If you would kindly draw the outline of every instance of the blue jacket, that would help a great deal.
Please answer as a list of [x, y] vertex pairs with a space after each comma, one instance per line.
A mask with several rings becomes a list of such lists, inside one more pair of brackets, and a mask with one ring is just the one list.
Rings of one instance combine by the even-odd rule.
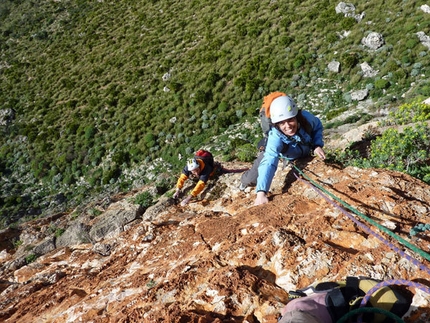
[[324, 146], [323, 139], [323, 127], [321, 121], [319, 119], [309, 112], [302, 110], [301, 112], [303, 116], [309, 123], [312, 129], [310, 134], [307, 133], [303, 127], [300, 127], [295, 135], [291, 137], [285, 135], [281, 131], [274, 127], [273, 126], [269, 132], [268, 137], [263, 159], [262, 159], [258, 168], [258, 176], [256, 188], [256, 191], [263, 191], [267, 193], [269, 190], [278, 165], [280, 154], [290, 160], [294, 160], [302, 157], [309, 156], [317, 146], [322, 147]]

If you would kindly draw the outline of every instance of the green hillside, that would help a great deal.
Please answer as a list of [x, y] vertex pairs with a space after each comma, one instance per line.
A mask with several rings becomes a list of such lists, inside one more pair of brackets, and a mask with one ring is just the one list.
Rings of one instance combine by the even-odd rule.
[[[292, 95], [301, 107], [318, 115], [327, 128], [371, 118], [382, 108], [388, 111], [418, 98], [430, 96], [429, 48], [421, 43], [416, 33], [421, 31], [430, 36], [430, 14], [421, 9], [422, 1], [372, 1], [355, 3], [355, 14], [365, 13], [361, 21], [335, 11], [339, 2], [331, 1], [144, 1], [100, 1], [68, 0], [61, 1], [1, 0], [0, 7], [0, 110], [3, 122], [0, 126], [1, 224], [5, 225], [50, 211], [66, 211], [91, 198], [109, 193], [128, 190], [137, 185], [151, 182], [167, 188], [182, 166], [177, 155], [190, 155], [202, 145], [209, 145], [213, 136], [235, 131], [242, 133], [238, 140], [227, 136], [217, 154], [226, 159], [238, 158], [237, 147], [256, 142], [259, 129], [255, 119], [263, 96], [271, 91], [284, 91]], [[351, 92], [367, 88], [372, 103], [363, 111], [355, 113], [358, 102], [351, 99]], [[385, 44], [375, 51], [362, 45], [362, 39], [372, 32], [383, 34]], [[366, 61], [378, 73], [372, 77], [364, 77], [360, 65]], [[329, 71], [328, 64], [334, 60], [340, 63], [340, 72]], [[237, 126], [247, 121], [256, 126], [248, 127]], [[169, 171], [170, 177], [152, 176]]]

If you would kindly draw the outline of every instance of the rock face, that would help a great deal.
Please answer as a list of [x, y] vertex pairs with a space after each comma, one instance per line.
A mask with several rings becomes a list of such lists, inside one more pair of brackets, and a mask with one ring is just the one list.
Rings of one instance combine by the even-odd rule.
[[384, 39], [382, 35], [376, 32], [372, 32], [362, 39], [362, 44], [369, 48], [369, 49], [376, 50], [383, 46], [385, 43]]
[[356, 10], [355, 6], [351, 3], [349, 3], [341, 2], [336, 5], [335, 10], [337, 14], [341, 13], [344, 14], [345, 17], [350, 17], [354, 18], [357, 22], [361, 22], [365, 15], [364, 11], [360, 14], [356, 14], [355, 11]]
[[425, 46], [430, 49], [430, 36], [427, 35], [423, 32], [421, 31], [417, 33], [417, 35], [421, 43]]
[[[296, 163], [297, 169], [290, 165], [283, 169], [280, 165], [274, 180], [269, 204], [253, 207], [254, 191], [238, 191], [240, 174], [224, 174], [209, 187], [202, 199], [183, 208], [164, 198], [142, 215], [127, 204], [127, 196], [118, 199], [101, 214], [91, 219], [76, 219], [69, 233], [101, 227], [108, 231], [104, 238], [93, 236], [92, 243], [74, 238], [68, 245], [51, 250], [53, 243], [42, 236], [38, 237], [49, 247], [44, 255], [27, 265], [13, 263], [15, 258], [22, 254], [22, 245], [15, 252], [5, 244], [1, 259], [0, 321], [5, 322], [257, 322], [275, 323], [288, 298], [288, 291], [307, 286], [315, 282], [338, 280], [350, 276], [367, 276], [379, 279], [397, 278], [417, 281], [428, 285], [430, 281], [429, 261], [399, 243], [395, 236], [401, 237], [421, 250], [429, 251], [429, 235], [425, 232], [409, 237], [410, 230], [419, 223], [430, 223], [430, 190], [428, 185], [404, 174], [383, 170], [341, 169], [315, 158]], [[415, 295], [411, 311], [404, 319], [406, 323], [430, 321], [430, 294], [412, 290]], [[341, 204], [329, 202], [331, 194], [354, 208], [362, 217]], [[26, 225], [26, 232], [39, 231], [43, 224], [36, 221]], [[105, 223], [114, 223], [114, 210], [118, 210], [119, 222], [109, 231]], [[383, 232], [384, 226], [390, 229], [394, 237]], [[367, 220], [374, 220], [382, 227], [376, 227]], [[11, 237], [15, 232], [8, 231], [4, 234]], [[324, 191], [319, 191], [311, 184], [316, 184]], [[402, 254], [392, 247], [407, 252]], [[235, 167], [226, 163], [227, 168]]]

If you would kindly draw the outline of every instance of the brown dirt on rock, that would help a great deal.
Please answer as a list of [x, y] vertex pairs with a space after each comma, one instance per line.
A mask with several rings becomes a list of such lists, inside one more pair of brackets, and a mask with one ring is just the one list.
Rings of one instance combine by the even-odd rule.
[[[139, 222], [119, 235], [105, 240], [113, 247], [111, 255], [103, 256], [92, 251], [92, 245], [81, 245], [57, 250], [18, 270], [10, 272], [4, 269], [1, 279], [13, 284], [4, 288], [0, 300], [0, 319], [5, 322], [176, 322], [256, 322], [275, 323], [283, 306], [288, 302], [288, 290], [305, 287], [316, 282], [342, 279], [349, 275], [363, 275], [383, 279], [394, 278], [414, 280], [430, 286], [430, 275], [399, 255], [386, 244], [348, 218], [340, 209], [327, 202], [310, 184], [291, 175], [280, 180], [279, 190], [274, 190], [267, 205], [252, 207], [254, 194], [231, 190], [228, 198], [223, 197], [198, 201], [185, 208], [174, 206], [168, 208], [166, 213], [150, 223]], [[339, 169], [321, 162], [312, 162], [300, 165], [306, 177], [377, 223], [392, 226], [393, 232], [425, 251], [429, 250], [429, 234], [424, 233], [412, 238], [409, 234], [410, 229], [418, 223], [430, 223], [430, 197], [428, 185], [404, 174], [382, 170]], [[420, 322], [430, 319], [430, 309], [419, 305], [405, 323]], [[345, 210], [400, 250], [407, 249], [391, 237], [361, 219], [350, 210]], [[428, 267], [430, 262], [409, 251], [408, 253]], [[16, 283], [16, 279], [25, 275], [30, 278], [23, 283]], [[241, 174], [232, 174], [230, 180], [235, 182]], [[147, 234], [153, 235], [153, 239], [144, 239]]]

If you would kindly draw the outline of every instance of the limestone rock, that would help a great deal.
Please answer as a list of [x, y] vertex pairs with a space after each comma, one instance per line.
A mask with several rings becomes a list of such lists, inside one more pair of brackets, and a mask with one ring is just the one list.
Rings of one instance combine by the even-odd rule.
[[383, 36], [379, 33], [375, 32], [372, 32], [362, 39], [362, 44], [369, 48], [373, 50], [376, 50], [383, 46], [385, 43]]

